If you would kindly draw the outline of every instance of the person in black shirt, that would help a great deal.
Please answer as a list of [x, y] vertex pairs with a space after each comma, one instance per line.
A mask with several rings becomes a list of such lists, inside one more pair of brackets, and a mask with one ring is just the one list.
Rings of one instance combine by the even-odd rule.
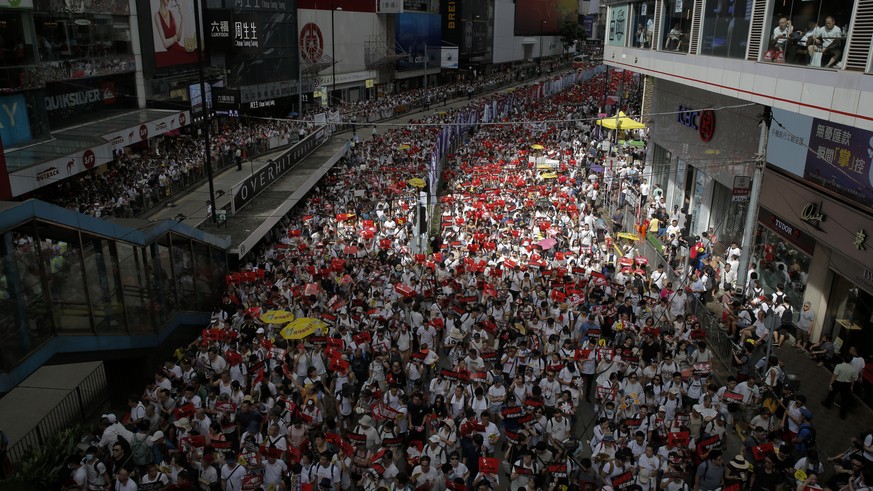
[[476, 433], [469, 437], [464, 437], [461, 442], [463, 461], [465, 465], [470, 471], [470, 476], [467, 481], [468, 486], [472, 486], [472, 482], [474, 478], [479, 472], [479, 458], [487, 456], [485, 448], [483, 447], [484, 439], [481, 433]]
[[409, 423], [409, 437], [410, 441], [425, 441], [426, 433], [425, 418], [431, 410], [427, 404], [423, 402], [423, 398], [421, 392], [415, 392], [407, 406], [407, 411]]

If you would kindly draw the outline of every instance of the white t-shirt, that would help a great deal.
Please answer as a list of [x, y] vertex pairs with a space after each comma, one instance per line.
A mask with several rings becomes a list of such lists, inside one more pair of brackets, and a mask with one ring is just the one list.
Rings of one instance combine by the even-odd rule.
[[238, 464], [232, 468], [227, 464], [224, 464], [221, 469], [221, 479], [226, 482], [226, 491], [241, 491], [242, 481], [246, 473], [244, 468]]

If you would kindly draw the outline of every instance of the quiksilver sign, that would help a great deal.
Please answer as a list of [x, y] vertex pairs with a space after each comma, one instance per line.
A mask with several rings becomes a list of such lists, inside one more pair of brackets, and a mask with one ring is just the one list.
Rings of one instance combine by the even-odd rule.
[[109, 89], [104, 90], [96, 89], [91, 89], [70, 93], [45, 97], [45, 102], [46, 110], [49, 111], [64, 109], [101, 102], [105, 100], [113, 99], [116, 95]]

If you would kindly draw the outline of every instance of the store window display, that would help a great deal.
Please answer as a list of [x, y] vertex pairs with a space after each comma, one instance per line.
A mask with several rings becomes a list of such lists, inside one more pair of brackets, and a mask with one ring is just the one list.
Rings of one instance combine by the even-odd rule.
[[793, 309], [796, 318], [803, 303], [803, 298], [807, 283], [807, 276], [811, 260], [811, 256], [785, 240], [786, 239], [765, 227], [759, 226], [754, 254], [754, 261], [758, 266], [759, 279], [766, 295], [771, 296], [781, 285]]
[[834, 273], [834, 279], [829, 298], [829, 308], [825, 323], [825, 332], [830, 332], [835, 340], [835, 345], [840, 347], [840, 353], [848, 353], [848, 348], [853, 346], [859, 351], [860, 355], [865, 357], [873, 353], [871, 346], [873, 339], [873, 295], [837, 273]]

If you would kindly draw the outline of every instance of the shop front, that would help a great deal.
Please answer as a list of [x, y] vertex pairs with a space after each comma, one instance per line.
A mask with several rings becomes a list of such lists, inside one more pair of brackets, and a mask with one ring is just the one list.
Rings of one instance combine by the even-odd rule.
[[760, 136], [759, 122], [762, 112], [761, 106], [682, 85], [655, 79], [652, 99], [643, 104], [650, 104], [649, 135], [652, 144], [650, 168], [645, 170], [651, 181], [663, 189], [668, 211], [672, 214], [686, 217], [689, 234], [699, 234], [711, 230], [723, 245], [741, 239], [747, 205], [742, 200], [735, 199], [733, 191], [735, 176], [751, 176]]
[[842, 352], [847, 352], [849, 346], [855, 346], [863, 357], [873, 354], [873, 271], [870, 266], [873, 262], [873, 216], [858, 206], [850, 206], [842, 200], [817, 191], [800, 181], [772, 168], [767, 168], [762, 189], [773, 191], [761, 193], [760, 226], [776, 236], [768, 239], [764, 233], [760, 233], [755, 255], [765, 288], [774, 288], [779, 281], [783, 284], [794, 308], [799, 310], [804, 302], [810, 302], [817, 318], [810, 336], [815, 340], [825, 333], [831, 335]]

